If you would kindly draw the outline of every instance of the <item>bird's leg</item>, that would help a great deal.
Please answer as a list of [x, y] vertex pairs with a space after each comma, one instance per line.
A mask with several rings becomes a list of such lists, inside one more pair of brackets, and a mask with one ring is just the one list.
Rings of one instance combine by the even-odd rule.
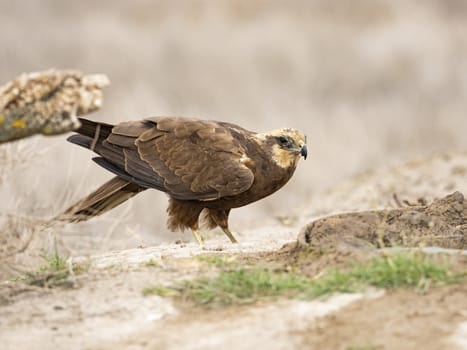
[[208, 212], [207, 218], [210, 228], [215, 228], [213, 227], [219, 226], [230, 240], [233, 243], [238, 243], [237, 239], [233, 236], [232, 232], [228, 229], [228, 217], [231, 209], [209, 209]]
[[192, 233], [194, 237], [200, 246], [204, 245], [204, 241], [202, 237], [199, 232], [198, 228], [192, 228]]
[[228, 237], [231, 241], [233, 243], [238, 243], [238, 242], [231, 232], [228, 227], [221, 227], [223, 231]]

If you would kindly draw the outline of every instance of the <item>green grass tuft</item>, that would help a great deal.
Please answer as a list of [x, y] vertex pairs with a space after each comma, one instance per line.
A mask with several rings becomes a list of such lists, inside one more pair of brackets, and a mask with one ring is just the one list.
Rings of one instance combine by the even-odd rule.
[[145, 288], [142, 294], [147, 295], [155, 294], [162, 296], [178, 297], [179, 298], [193, 301], [197, 304], [202, 305], [221, 305], [244, 304], [254, 302], [260, 299], [275, 298], [283, 295], [287, 295], [293, 297], [300, 293], [304, 293], [310, 286], [311, 280], [303, 276], [281, 272], [277, 272], [267, 269], [240, 269], [222, 271], [216, 278], [206, 278], [184, 281], [178, 285], [167, 287], [160, 286]]
[[348, 350], [382, 350], [383, 348], [383, 346], [379, 345], [366, 345], [362, 346], [351, 346], [346, 349]]
[[56, 287], [61, 287], [70, 288], [75, 286], [75, 281], [72, 275], [82, 273], [86, 268], [82, 266], [69, 267], [67, 263], [67, 258], [59, 255], [58, 253], [54, 253], [54, 254], [44, 257], [45, 262], [37, 271], [27, 272], [18, 277], [18, 279], [32, 285], [51, 288]]
[[312, 299], [337, 293], [347, 293], [361, 291], [370, 286], [381, 288], [413, 287], [424, 292], [433, 284], [450, 283], [458, 281], [464, 278], [465, 274], [454, 274], [445, 266], [433, 261], [432, 257], [422, 254], [398, 254], [389, 256], [375, 258], [367, 263], [355, 265], [351, 270], [333, 270], [316, 279], [312, 279], [299, 274], [268, 269], [252, 269], [224, 270], [215, 278], [204, 278], [186, 281], [174, 286], [145, 288], [143, 295], [149, 295], [154, 294], [180, 298], [193, 301], [200, 305], [226, 305], [250, 303], [262, 299], [268, 299], [280, 297]]
[[368, 267], [368, 271], [361, 267], [354, 270], [355, 278], [366, 280], [373, 286], [381, 288], [408, 287], [424, 288], [426, 282], [429, 281], [437, 283], [446, 282], [454, 282], [462, 276], [450, 272], [449, 268], [443, 264], [435, 261], [431, 255], [416, 253], [414, 254], [399, 254], [385, 257], [381, 259], [372, 260]]
[[275, 272], [267, 269], [254, 269], [250, 270], [240, 269], [241, 270], [223, 271], [217, 278], [211, 279], [203, 279], [184, 282], [181, 291], [185, 296], [199, 304], [214, 304], [225, 305], [251, 303], [259, 299], [272, 298], [287, 294], [296, 294], [304, 291], [308, 288], [309, 280], [305, 277], [291, 274]]
[[143, 266], [150, 267], [161, 267], [160, 263], [154, 260], [155, 259], [151, 259], [143, 264], [145, 265]]
[[435, 262], [431, 256], [425, 254], [413, 253], [411, 254], [398, 254], [376, 258], [365, 264], [361, 264], [355, 265], [350, 271], [334, 270], [330, 271], [321, 278], [316, 280], [311, 291], [311, 296], [314, 297], [331, 294], [338, 292], [343, 293], [359, 291], [369, 286], [380, 288], [414, 287], [420, 291], [426, 291], [432, 284], [447, 283], [452, 283], [462, 278], [465, 274], [455, 274], [449, 271], [447, 267], [442, 264]]
[[196, 258], [199, 262], [212, 266], [220, 268], [231, 268], [233, 267], [240, 266], [240, 262], [233, 256], [223, 256], [211, 254], [207, 254], [205, 255], [198, 255]]

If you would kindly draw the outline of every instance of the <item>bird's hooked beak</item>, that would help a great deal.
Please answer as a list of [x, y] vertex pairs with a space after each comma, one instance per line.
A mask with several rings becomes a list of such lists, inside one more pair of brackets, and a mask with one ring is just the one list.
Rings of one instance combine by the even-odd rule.
[[305, 160], [306, 160], [308, 152], [307, 151], [307, 147], [305, 143], [304, 146], [303, 144], [300, 151], [301, 157], [302, 155]]
[[299, 147], [301, 147], [297, 150], [300, 154], [306, 160], [308, 154], [307, 147], [306, 143], [301, 141], [299, 143]]

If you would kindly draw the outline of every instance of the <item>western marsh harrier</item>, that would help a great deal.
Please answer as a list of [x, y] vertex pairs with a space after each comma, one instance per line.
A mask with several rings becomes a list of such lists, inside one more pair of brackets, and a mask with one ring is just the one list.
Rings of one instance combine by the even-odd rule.
[[301, 156], [307, 157], [306, 137], [296, 130], [286, 128], [263, 133], [252, 132], [230, 123], [178, 117], [155, 117], [139, 121], [131, 121], [113, 125], [96, 122], [80, 118], [82, 125], [68, 141], [92, 150], [100, 156], [92, 158], [97, 164], [117, 175], [88, 196], [69, 208], [64, 214], [68, 221], [82, 221], [101, 214], [117, 206], [142, 191], [151, 188], [165, 192], [169, 195], [168, 218], [168, 227], [171, 231], [190, 229], [198, 242], [203, 243], [199, 231], [200, 224], [210, 229], [219, 226], [232, 242], [237, 242], [227, 225], [230, 209], [243, 206], [268, 196], [286, 184], [293, 174]]

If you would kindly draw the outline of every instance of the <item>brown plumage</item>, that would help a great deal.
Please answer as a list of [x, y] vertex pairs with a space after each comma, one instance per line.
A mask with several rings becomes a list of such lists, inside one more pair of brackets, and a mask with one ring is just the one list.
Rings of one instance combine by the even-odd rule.
[[230, 209], [243, 206], [272, 194], [284, 185], [292, 177], [300, 156], [307, 157], [306, 137], [294, 129], [280, 129], [265, 133], [255, 133], [229, 123], [177, 117], [156, 117], [138, 121], [125, 122], [115, 125], [95, 122], [80, 118], [82, 125], [68, 141], [92, 150], [99, 155], [94, 161], [117, 176], [68, 209], [62, 216], [70, 221], [82, 221], [101, 214], [113, 208], [142, 191], [153, 188], [167, 193], [169, 197], [168, 216], [168, 228], [172, 230], [191, 229], [198, 242], [203, 242], [198, 232], [200, 224], [210, 229], [220, 226], [232, 242], [237, 242], [227, 226]]

